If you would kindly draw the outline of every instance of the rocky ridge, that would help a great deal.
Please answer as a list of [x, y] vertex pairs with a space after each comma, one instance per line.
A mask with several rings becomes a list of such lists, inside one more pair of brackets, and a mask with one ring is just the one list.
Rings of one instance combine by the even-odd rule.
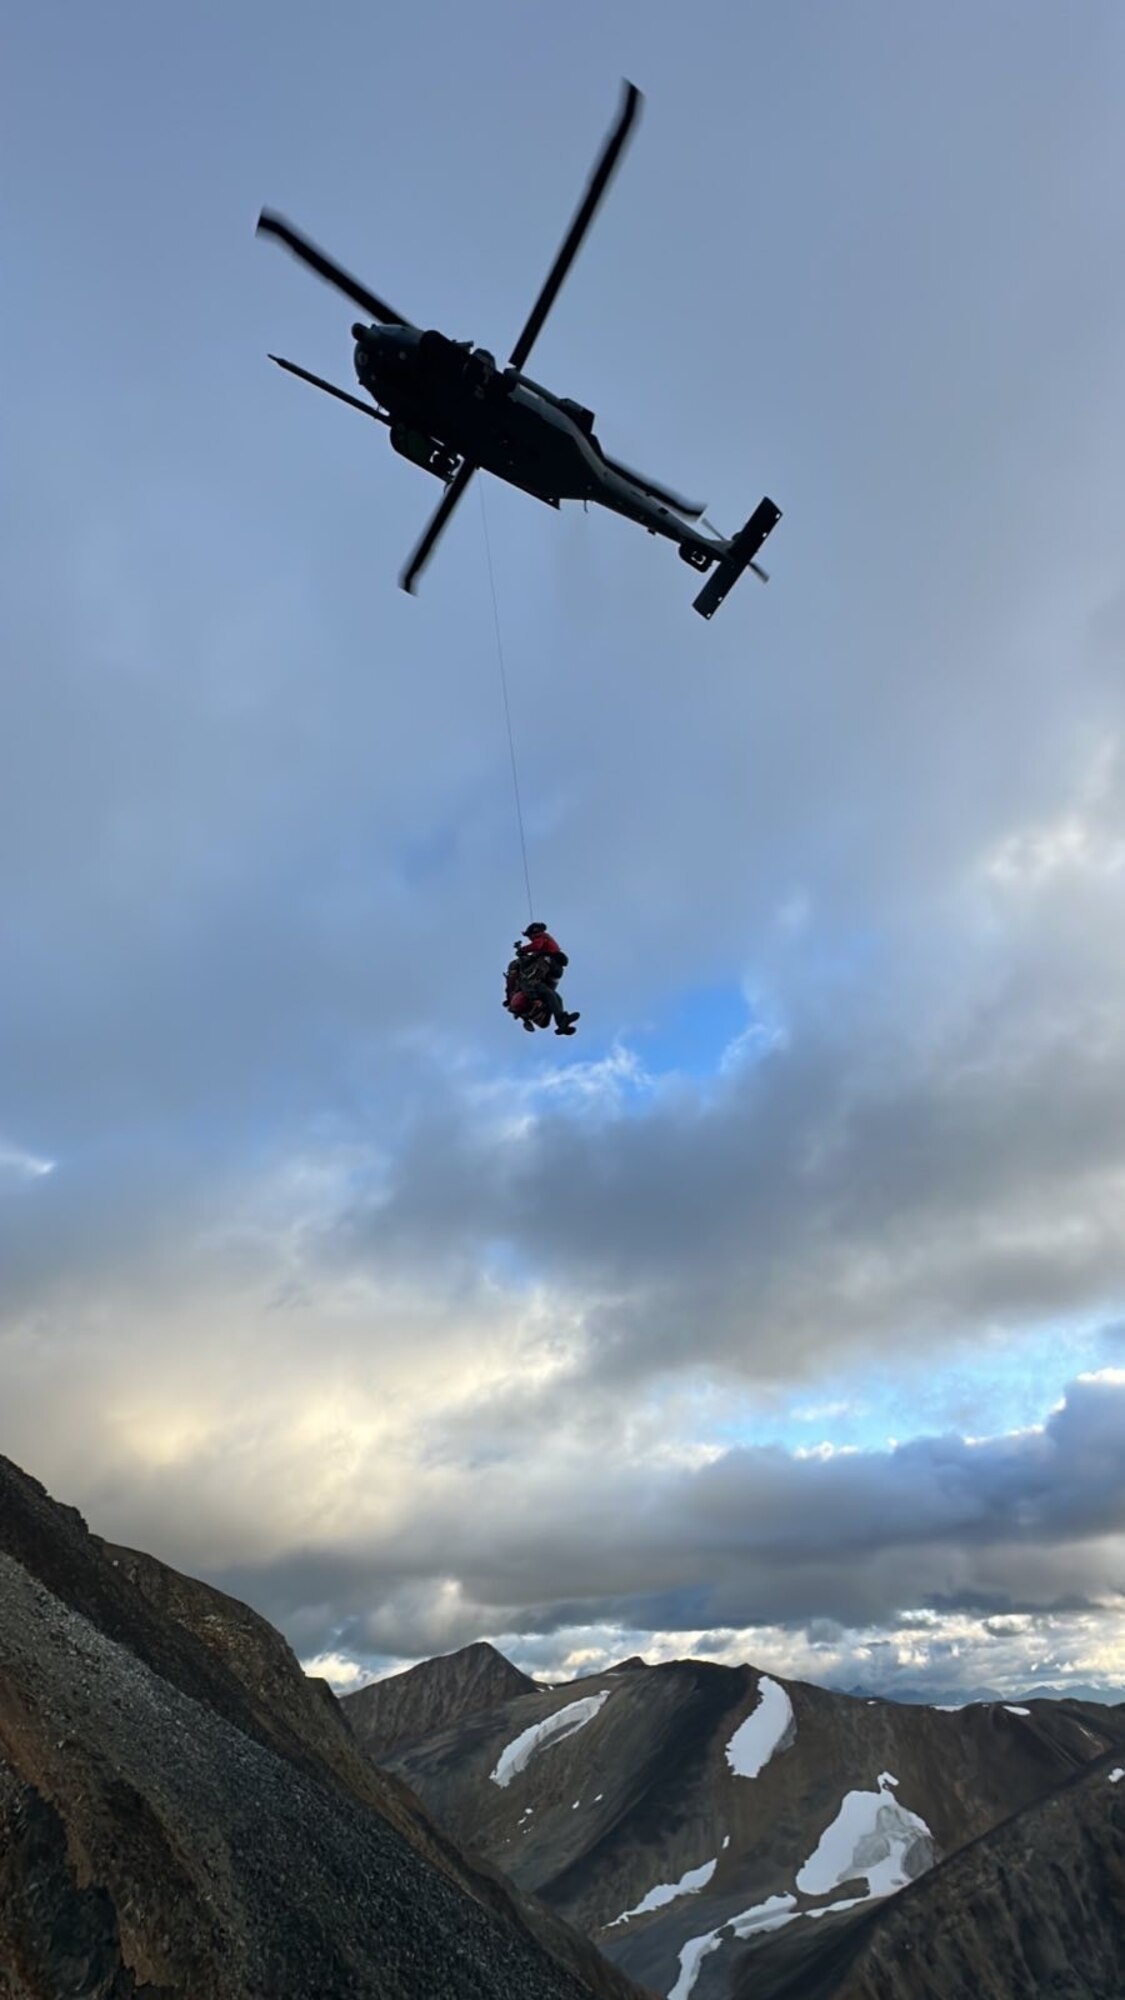
[[580, 1937], [479, 1860], [470, 1864], [400, 1781], [374, 1767], [358, 1748], [329, 1689], [307, 1679], [281, 1637], [246, 1607], [139, 1554], [99, 1543], [74, 1510], [60, 1506], [8, 1460], [0, 1458], [0, 2000], [347, 2000], [638, 2000], [637, 1988]]

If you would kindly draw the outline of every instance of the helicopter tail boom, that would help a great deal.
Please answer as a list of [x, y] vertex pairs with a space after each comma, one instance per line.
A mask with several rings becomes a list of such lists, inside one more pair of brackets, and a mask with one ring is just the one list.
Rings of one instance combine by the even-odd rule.
[[710, 619], [747, 568], [751, 566], [764, 582], [766, 573], [759, 569], [754, 559], [781, 517], [781, 511], [772, 500], [764, 497], [745, 525], [731, 540], [713, 573], [694, 601], [694, 608], [704, 619]]

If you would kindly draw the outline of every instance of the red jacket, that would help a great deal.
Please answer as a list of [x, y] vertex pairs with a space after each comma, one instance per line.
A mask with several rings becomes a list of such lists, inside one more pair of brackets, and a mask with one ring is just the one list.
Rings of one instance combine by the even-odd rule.
[[520, 946], [520, 954], [530, 953], [539, 954], [560, 954], [561, 948], [549, 932], [544, 932], [537, 935]]

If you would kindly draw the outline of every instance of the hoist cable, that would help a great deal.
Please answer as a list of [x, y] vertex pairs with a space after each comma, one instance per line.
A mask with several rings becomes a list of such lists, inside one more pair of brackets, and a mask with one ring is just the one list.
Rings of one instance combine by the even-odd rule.
[[534, 920], [534, 910], [528, 865], [527, 849], [515, 744], [493, 565], [484, 492], [484, 479], [480, 478], [478, 484], [488, 572], [493, 612], [498, 662], [510, 758], [514, 794], [529, 915], [529, 922]]

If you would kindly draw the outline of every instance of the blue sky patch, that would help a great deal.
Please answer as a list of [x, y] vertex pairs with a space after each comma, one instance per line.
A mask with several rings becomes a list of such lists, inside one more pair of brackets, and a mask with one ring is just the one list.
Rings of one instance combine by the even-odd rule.
[[735, 1042], [760, 1030], [762, 1051], [771, 1045], [777, 1026], [755, 1010], [740, 987], [722, 982], [683, 990], [658, 1000], [641, 1018], [628, 1024], [623, 1033], [651, 1073], [672, 1073], [699, 1079], [709, 1079], [719, 1073], [725, 1055]]

